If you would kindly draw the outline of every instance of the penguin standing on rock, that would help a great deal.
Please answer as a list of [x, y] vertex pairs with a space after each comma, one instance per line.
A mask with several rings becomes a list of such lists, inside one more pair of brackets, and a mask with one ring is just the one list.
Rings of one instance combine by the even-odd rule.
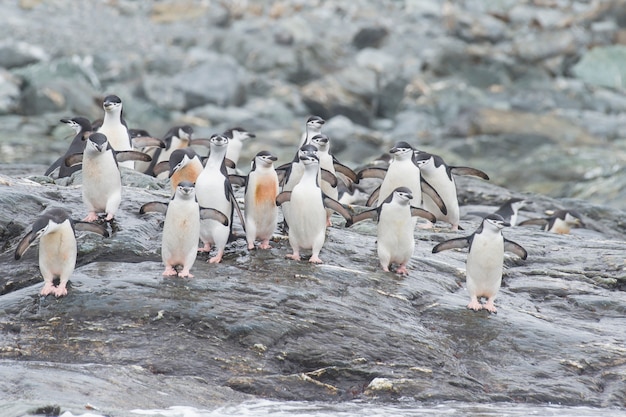
[[64, 162], [66, 157], [84, 152], [87, 137], [91, 133], [92, 129], [91, 122], [84, 117], [75, 117], [73, 118], [66, 118], [59, 120], [63, 123], [67, 125], [75, 131], [75, 136], [65, 154], [55, 161], [46, 171], [44, 175], [49, 176], [57, 168], [59, 168], [58, 178], [62, 178], [71, 176], [75, 172], [81, 169], [80, 164], [69, 167]]
[[246, 238], [249, 251], [255, 248], [254, 242], [257, 238], [261, 240], [259, 247], [261, 249], [270, 249], [269, 241], [276, 228], [277, 224], [278, 208], [275, 201], [278, 194], [279, 183], [277, 174], [274, 168], [273, 164], [278, 158], [267, 151], [261, 151], [254, 157], [252, 168], [247, 177], [245, 187], [244, 202], [246, 230]]
[[[470, 302], [466, 307], [475, 311], [485, 309], [492, 313], [497, 313], [494, 301], [501, 285], [503, 269], [504, 252], [508, 251], [517, 255], [523, 260], [527, 259], [527, 251], [520, 245], [503, 237], [501, 230], [508, 225], [501, 216], [494, 214], [489, 214], [482, 222], [478, 229], [470, 236], [448, 240], [438, 244], [432, 249], [432, 253], [437, 253], [445, 250], [469, 247], [469, 251], [466, 263], [466, 277], [467, 287], [470, 297]], [[483, 297], [487, 298], [486, 304], [481, 304], [479, 299]]]
[[344, 217], [348, 222], [352, 222], [350, 213], [338, 202], [324, 195], [318, 184], [319, 160], [316, 155], [301, 155], [300, 159], [304, 165], [304, 174], [299, 182], [295, 186], [292, 191], [282, 191], [275, 200], [279, 206], [285, 202], [290, 201], [289, 214], [284, 213], [289, 227], [288, 237], [293, 253], [286, 257], [297, 261], [301, 259], [300, 249], [312, 249], [312, 254], [308, 262], [315, 263], [322, 263], [319, 254], [325, 241], [326, 223], [326, 214], [325, 207], [331, 208]]
[[381, 266], [388, 273], [392, 264], [397, 264], [396, 273], [402, 275], [408, 275], [407, 264], [414, 252], [415, 242], [413, 234], [413, 223], [410, 217], [415, 216], [423, 217], [432, 222], [436, 221], [435, 215], [423, 209], [411, 206], [410, 202], [413, 198], [411, 190], [406, 187], [398, 187], [393, 192], [379, 207], [354, 215], [352, 222], [346, 223], [346, 228], [361, 220], [378, 218], [377, 235], [377, 250]]
[[[75, 235], [76, 230], [93, 232], [108, 237], [108, 232], [100, 225], [72, 220], [68, 211], [61, 208], [50, 208], [43, 212], [35, 221], [30, 231], [22, 238], [17, 247], [14, 256], [16, 260], [20, 259], [31, 245], [39, 239], [39, 268], [44, 280], [44, 286], [41, 291], [42, 296], [53, 294], [58, 297], [67, 295], [67, 283], [75, 268], [77, 255], [77, 247]], [[54, 278], [59, 278], [58, 286], [54, 284]]]
[[500, 215], [507, 222], [512, 226], [517, 226], [518, 216], [519, 211], [527, 201], [521, 198], [511, 198], [501, 205], [494, 213]]
[[[414, 148], [406, 142], [400, 141], [389, 151], [392, 155], [392, 159], [387, 169], [375, 167], [371, 167], [360, 171], [357, 176], [358, 181], [363, 178], [381, 178], [383, 181], [379, 188], [372, 193], [366, 204], [371, 207], [377, 201], [379, 206], [398, 187], [406, 187], [410, 189], [414, 199], [413, 205], [417, 207], [422, 207], [422, 191], [430, 196], [436, 204], [441, 213], [447, 214], [447, 208], [445, 202], [435, 189], [422, 177], [420, 168], [426, 161], [414, 158]], [[417, 219], [413, 219], [413, 225], [415, 226]]]
[[232, 222], [233, 210], [237, 211], [245, 231], [245, 221], [236, 201], [228, 175], [225, 163], [225, 159], [228, 143], [228, 139], [225, 135], [215, 134], [209, 139], [210, 145], [210, 154], [203, 169], [196, 180], [196, 196], [201, 207], [217, 209], [228, 217], [228, 226], [211, 219], [201, 221], [200, 228], [200, 238], [205, 245], [199, 251], [208, 253], [214, 245], [217, 250], [217, 254], [209, 259], [210, 263], [221, 263], [225, 248], [232, 231]]
[[414, 155], [414, 159], [420, 162], [420, 172], [424, 180], [434, 188], [443, 201], [447, 210], [443, 213], [438, 203], [426, 192], [423, 196], [423, 207], [434, 214], [438, 220], [444, 221], [452, 225], [452, 230], [459, 230], [460, 213], [455, 180], [453, 174], [458, 175], [469, 175], [478, 177], [488, 181], [488, 175], [482, 171], [470, 167], [454, 166], [448, 166], [440, 156], [420, 151], [416, 151]]
[[112, 220], [121, 202], [122, 185], [118, 162], [137, 160], [149, 161], [150, 157], [143, 153], [135, 151], [115, 151], [110, 145], [106, 136], [100, 133], [92, 133], [87, 140], [84, 152], [80, 154], [75, 154], [66, 158], [65, 163], [68, 167], [82, 162], [83, 180], [82, 190], [83, 200], [90, 213], [82, 220], [90, 222], [98, 219], [98, 213], [104, 212], [106, 221]]
[[[190, 269], [194, 264], [198, 251], [198, 243], [200, 236], [200, 219], [211, 219], [228, 227], [228, 220], [225, 214], [213, 209], [201, 208], [196, 200], [194, 183], [183, 181], [178, 184], [176, 192], [172, 200], [168, 204], [157, 202], [146, 203], [140, 208], [140, 215], [152, 211], [165, 213], [161, 250], [162, 260], [165, 266], [163, 276], [175, 276], [193, 278]], [[176, 271], [176, 266], [182, 266], [180, 272]]]
[[[104, 117], [101, 125], [97, 128], [96, 132], [103, 134], [107, 137], [112, 148], [116, 151], [127, 151], [132, 149], [132, 145], [128, 128], [123, 116], [123, 108], [122, 101], [117, 95], [107, 95], [103, 101]], [[122, 163], [122, 166], [132, 169], [135, 167], [132, 161]]]

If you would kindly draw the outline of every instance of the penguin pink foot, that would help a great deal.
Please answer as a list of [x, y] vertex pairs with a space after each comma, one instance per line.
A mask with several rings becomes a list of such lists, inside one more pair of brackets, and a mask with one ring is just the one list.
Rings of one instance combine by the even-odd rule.
[[52, 282], [46, 282], [39, 295], [46, 296], [54, 292], [55, 288]]
[[211, 244], [207, 243], [205, 243], [203, 247], [198, 249], [198, 252], [201, 252], [205, 253], [210, 252], [211, 248]]
[[477, 299], [473, 298], [472, 299], [468, 305], [467, 306], [468, 309], [473, 309], [471, 310], [477, 311], [481, 310], [483, 307], [483, 306]]
[[64, 283], [60, 283], [57, 287], [53, 288], [52, 292], [55, 296], [56, 297], [61, 297], [66, 296], [68, 292], [67, 291], [66, 284]]
[[312, 255], [309, 260], [308, 262], [311, 263], [318, 264], [322, 264], [323, 262], [318, 256], [314, 255]]
[[98, 220], [98, 216], [96, 212], [89, 212], [89, 214], [82, 220], [88, 222], [92, 222]]
[[497, 312], [497, 308], [496, 308], [492, 299], [488, 299], [486, 303], [483, 306], [483, 308], [487, 310], [491, 313], [496, 314]]
[[405, 276], [409, 275], [409, 272], [405, 264], [403, 264], [398, 267], [395, 272], [400, 275], [404, 275]]
[[269, 239], [264, 239], [259, 246], [260, 250], [261, 249], [267, 250], [272, 248], [271, 247], [269, 243]]
[[301, 258], [298, 252], [294, 252], [293, 254], [289, 254], [284, 257], [297, 261], [300, 261], [301, 259]]
[[189, 268], [183, 268], [179, 274], [178, 275], [179, 277], [186, 278], [192, 278], [194, 277], [192, 273], [191, 275]]
[[166, 265], [166, 268], [162, 274], [164, 276], [175, 276], [177, 275], [177, 271], [170, 265]]
[[220, 263], [222, 259], [224, 251], [222, 250], [220, 250], [215, 256], [209, 259], [209, 263]]

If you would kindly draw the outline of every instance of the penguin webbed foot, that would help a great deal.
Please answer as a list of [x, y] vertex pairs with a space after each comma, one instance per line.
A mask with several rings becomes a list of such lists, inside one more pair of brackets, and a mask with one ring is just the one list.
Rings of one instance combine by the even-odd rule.
[[285, 256], [286, 258], [291, 259], [296, 261], [300, 261], [301, 259], [299, 253], [292, 253], [294, 254], [289, 254]]
[[472, 299], [468, 305], [467, 304], [467, 308], [476, 311], [478, 311], [483, 309], [483, 305], [476, 299]]
[[163, 273], [161, 274], [164, 276], [174, 276], [178, 275], [177, 271], [175, 270], [173, 266], [167, 265]]
[[312, 255], [309, 259], [308, 263], [320, 264], [324, 263], [323, 262], [317, 255]]
[[404, 276], [408, 276], [409, 274], [409, 272], [405, 265], [400, 265], [395, 271], [395, 273]]
[[215, 263], [220, 263], [222, 259], [224, 252], [223, 250], [219, 250], [217, 254], [209, 259], [208, 262], [212, 264]]
[[40, 292], [40, 295], [44, 297], [54, 292], [55, 288], [54, 284], [51, 282], [45, 282], [44, 286]]

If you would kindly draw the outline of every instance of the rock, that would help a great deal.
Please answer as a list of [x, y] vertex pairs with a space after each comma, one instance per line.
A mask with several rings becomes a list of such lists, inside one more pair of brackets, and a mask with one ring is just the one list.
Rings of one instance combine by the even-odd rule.
[[389, 32], [386, 28], [382, 27], [366, 27], [359, 30], [354, 36], [352, 40], [352, 44], [358, 49], [371, 48], [378, 48], [381, 44], [388, 36]]
[[6, 69], [10, 69], [22, 67], [40, 62], [49, 60], [49, 56], [41, 47], [23, 42], [13, 42], [9, 40], [4, 40], [0, 46], [0, 67], [4, 67]]
[[583, 55], [581, 60], [572, 68], [572, 72], [575, 76], [589, 84], [617, 88], [623, 88], [626, 84], [623, 80], [626, 75], [625, 65], [626, 63], [626, 46], [620, 45], [595, 47]]

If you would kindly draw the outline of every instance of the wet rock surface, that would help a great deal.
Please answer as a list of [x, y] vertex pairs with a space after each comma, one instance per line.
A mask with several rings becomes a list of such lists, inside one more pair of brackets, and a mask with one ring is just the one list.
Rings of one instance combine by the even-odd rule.
[[[625, 408], [624, 351], [625, 219], [626, 100], [623, 93], [624, 0], [456, 2], [414, 1], [383, 3], [373, 1], [235, 2], [81, 2], [51, 1], [14, 1], [3, 6], [5, 22], [0, 28], [0, 259], [4, 272], [0, 277], [0, 389], [6, 401], [32, 402], [35, 408], [55, 402], [80, 410], [88, 402], [107, 411], [177, 404], [205, 407], [251, 398], [313, 400], [519, 402]], [[81, 199], [81, 174], [57, 181], [40, 175], [69, 146], [69, 133], [58, 119], [74, 115], [100, 118], [102, 97], [112, 93], [122, 96], [127, 123], [159, 136], [176, 124], [192, 124], [198, 138], [240, 125], [258, 135], [241, 154], [242, 168], [260, 149], [272, 149], [282, 163], [291, 159], [308, 115], [323, 115], [335, 155], [354, 169], [385, 153], [400, 139], [443, 157], [450, 164], [476, 167], [490, 174], [491, 182], [457, 177], [464, 231], [452, 232], [444, 225], [414, 231], [417, 244], [407, 278], [381, 272], [377, 262], [375, 224], [365, 221], [345, 230], [339, 217], [329, 231], [319, 266], [285, 260], [290, 244], [277, 235], [270, 251], [249, 251], [241, 238], [228, 246], [223, 264], [209, 265], [200, 254], [189, 279], [163, 278], [159, 250], [163, 216], [137, 214], [142, 203], [169, 198], [168, 183], [124, 169], [124, 195], [112, 238], [79, 232], [77, 265], [65, 299], [41, 298], [36, 246], [18, 263], [13, 258], [14, 247], [36, 216], [46, 207], [63, 205], [79, 219], [86, 215]], [[480, 223], [474, 212], [490, 212], [512, 196], [528, 199], [521, 218], [544, 217], [546, 210], [571, 209], [581, 212], [587, 227], [562, 236], [543, 232], [536, 226], [504, 229], [504, 235], [529, 250], [526, 262], [507, 254], [497, 315], [468, 311], [464, 275], [465, 250], [431, 254], [434, 244], [471, 233]]]
[[[163, 278], [159, 253], [162, 218], [157, 214], [139, 216], [138, 209], [144, 202], [167, 199], [167, 184], [154, 180], [153, 190], [136, 180], [140, 175], [124, 170], [124, 199], [112, 238], [85, 233], [79, 234], [79, 262], [70, 282], [68, 296], [58, 299], [38, 296], [42, 284], [37, 265], [37, 248], [32, 248], [19, 262], [12, 260], [12, 250], [28, 225], [43, 207], [64, 204], [79, 218], [84, 216], [79, 186], [61, 186], [23, 172], [41, 168], [28, 166], [5, 180], [0, 192], [6, 248], [0, 256], [5, 272], [0, 282], [2, 321], [0, 340], [2, 387], [10, 399], [37, 400], [29, 378], [64, 378], [70, 374], [99, 390], [86, 396], [68, 384], [56, 389], [54, 398], [79, 406], [86, 401], [110, 411], [129, 403], [147, 404], [155, 393], [131, 389], [136, 383], [153, 385], [168, 395], [157, 396], [159, 405], [168, 403], [207, 406], [251, 396], [276, 399], [337, 401], [356, 399], [391, 401], [408, 398], [421, 401], [520, 402], [609, 407], [624, 406], [624, 300], [624, 224], [619, 212], [577, 200], [565, 201], [527, 194], [534, 204], [520, 214], [527, 219], [563, 205], [583, 211], [588, 227], [563, 236], [540, 231], [537, 227], [505, 228], [504, 236], [523, 245], [530, 254], [525, 262], [513, 256], [506, 257], [503, 287], [497, 299], [498, 315], [466, 310], [468, 299], [464, 284], [465, 251], [453, 251], [432, 255], [431, 249], [437, 242], [470, 233], [480, 223], [477, 217], [466, 214], [460, 224], [465, 230], [454, 233], [444, 226], [429, 230], [416, 229], [416, 248], [407, 277], [381, 272], [375, 250], [375, 224], [363, 221], [346, 230], [338, 217], [328, 233], [320, 267], [283, 258], [290, 250], [287, 240], [276, 237], [270, 251], [248, 251], [242, 238], [229, 244], [223, 263], [210, 266], [201, 255], [192, 269], [193, 279]], [[512, 195], [507, 190], [477, 179], [458, 177], [464, 213], [493, 209]], [[106, 390], [109, 378], [131, 391]]]

